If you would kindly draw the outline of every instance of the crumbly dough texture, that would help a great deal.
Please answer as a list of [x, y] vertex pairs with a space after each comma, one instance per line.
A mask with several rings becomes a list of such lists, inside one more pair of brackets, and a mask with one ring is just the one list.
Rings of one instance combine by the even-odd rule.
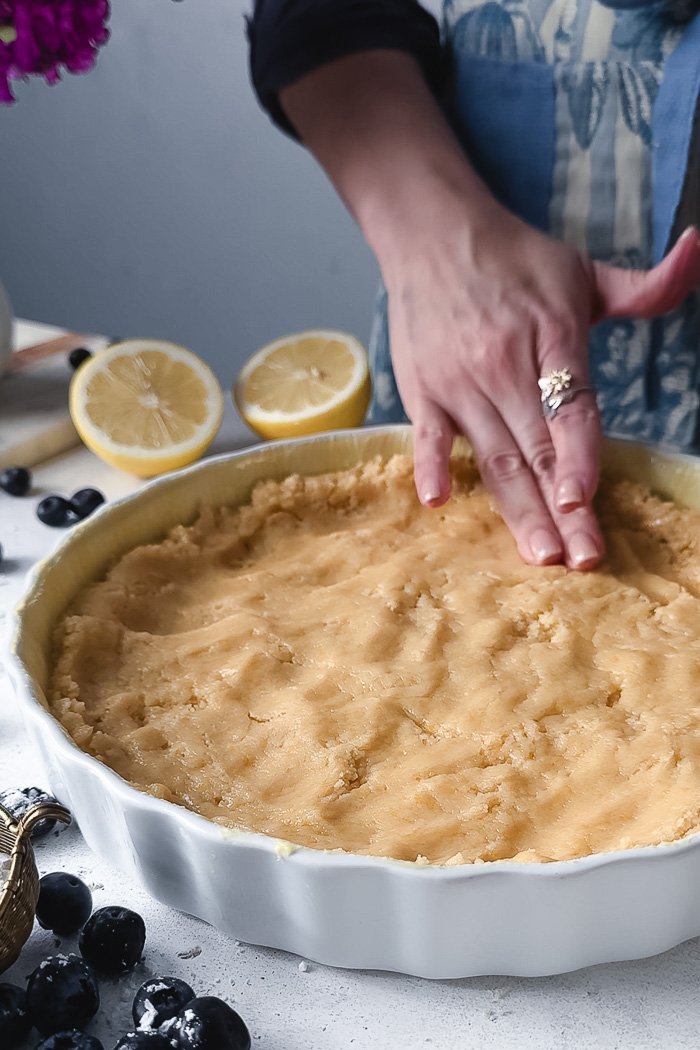
[[677, 840], [700, 826], [700, 513], [661, 500], [631, 482], [603, 485], [598, 504], [609, 551], [601, 570], [588, 573], [525, 566], [471, 464], [458, 468], [452, 500], [439, 511], [421, 508], [415, 496], [410, 459], [398, 457], [332, 474], [261, 483], [244, 508], [204, 508], [194, 525], [174, 528], [162, 543], [136, 548], [77, 598], [58, 628], [49, 705], [79, 746], [144, 791], [187, 807], [222, 825], [253, 830], [308, 846], [446, 865], [495, 860], [546, 861]]

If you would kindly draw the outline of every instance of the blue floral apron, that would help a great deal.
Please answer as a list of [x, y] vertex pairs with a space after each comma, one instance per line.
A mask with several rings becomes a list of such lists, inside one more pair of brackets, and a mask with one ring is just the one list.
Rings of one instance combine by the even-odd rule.
[[[593, 0], [445, 0], [444, 26], [451, 64], [448, 110], [468, 156], [500, 201], [526, 221], [598, 259], [624, 266], [647, 268], [661, 259], [685, 224], [700, 221], [698, 173], [687, 179], [700, 87], [700, 16], [682, 28], [666, 19], [662, 3], [634, 0], [609, 0], [609, 5]], [[652, 321], [608, 320], [592, 329], [589, 344], [592, 376], [606, 432], [700, 451], [700, 295], [694, 294], [677, 312]], [[375, 389], [369, 417], [374, 423], [406, 420], [390, 363], [386, 293], [382, 288], [369, 344]]]

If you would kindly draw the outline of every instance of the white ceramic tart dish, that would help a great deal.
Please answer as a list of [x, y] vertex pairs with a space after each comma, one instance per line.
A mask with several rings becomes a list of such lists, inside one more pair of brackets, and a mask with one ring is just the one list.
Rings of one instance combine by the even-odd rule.
[[[242, 941], [283, 949], [330, 966], [392, 970], [430, 978], [456, 978], [484, 974], [543, 976], [593, 964], [654, 955], [700, 933], [700, 835], [673, 843], [544, 864], [500, 861], [443, 868], [294, 846], [260, 834], [223, 828], [181, 807], [136, 790], [105, 765], [80, 750], [45, 706], [52, 628], [80, 588], [101, 576], [115, 559], [137, 545], [159, 540], [175, 524], [192, 522], [201, 503], [244, 504], [257, 480], [346, 469], [368, 459], [411, 450], [408, 427], [381, 427], [277, 443], [211, 459], [152, 483], [138, 493], [114, 503], [74, 529], [50, 557], [35, 567], [24, 600], [15, 613], [9, 667], [23, 719], [44, 760], [49, 786], [73, 813], [88, 844], [111, 864], [138, 878], [153, 896], [173, 907], [196, 915]], [[607, 443], [607, 470], [637, 480], [686, 505], [700, 507], [700, 461], [622, 442]]]

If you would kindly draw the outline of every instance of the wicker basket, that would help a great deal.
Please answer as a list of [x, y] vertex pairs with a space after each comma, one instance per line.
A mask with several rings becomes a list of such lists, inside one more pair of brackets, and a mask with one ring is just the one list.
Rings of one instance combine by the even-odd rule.
[[9, 853], [10, 859], [9, 875], [0, 886], [0, 973], [9, 968], [17, 959], [32, 930], [39, 891], [39, 879], [30, 837], [31, 830], [41, 819], [55, 819], [67, 824], [71, 821], [70, 812], [58, 803], [40, 803], [30, 809], [22, 819], [18, 820], [0, 805], [0, 855]]

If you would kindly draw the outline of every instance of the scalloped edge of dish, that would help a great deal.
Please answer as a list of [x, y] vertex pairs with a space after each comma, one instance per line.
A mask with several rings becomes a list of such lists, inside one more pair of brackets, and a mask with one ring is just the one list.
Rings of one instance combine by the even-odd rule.
[[[185, 808], [139, 791], [107, 766], [81, 750], [45, 706], [42, 685], [28, 665], [27, 646], [36, 645], [31, 620], [42, 607], [42, 591], [59, 565], [70, 566], [88, 540], [103, 535], [109, 518], [115, 521], [136, 504], [153, 500], [153, 494], [186, 487], [191, 477], [247, 465], [245, 484], [254, 477], [285, 476], [303, 449], [355, 456], [355, 463], [371, 455], [410, 451], [410, 428], [389, 426], [311, 436], [216, 456], [158, 479], [112, 503], [73, 530], [59, 546], [29, 573], [25, 595], [11, 617], [9, 669], [24, 721], [45, 762], [51, 788], [71, 808], [89, 845], [117, 867], [136, 876], [157, 899], [205, 919], [241, 940], [288, 950], [326, 965], [391, 970], [432, 978], [454, 978], [482, 974], [541, 975], [559, 973], [596, 963], [654, 955], [700, 933], [700, 904], [695, 887], [700, 876], [700, 833], [672, 842], [547, 863], [525, 863], [505, 860], [446, 867], [308, 847], [252, 832], [220, 826]], [[700, 460], [617, 440], [606, 444], [613, 473], [632, 475], [680, 501], [700, 506]], [[102, 551], [104, 565], [134, 544], [130, 539]], [[159, 518], [147, 530], [149, 539], [162, 534], [176, 522]], [[312, 472], [342, 468], [336, 457]], [[646, 902], [637, 899], [639, 886]]]

